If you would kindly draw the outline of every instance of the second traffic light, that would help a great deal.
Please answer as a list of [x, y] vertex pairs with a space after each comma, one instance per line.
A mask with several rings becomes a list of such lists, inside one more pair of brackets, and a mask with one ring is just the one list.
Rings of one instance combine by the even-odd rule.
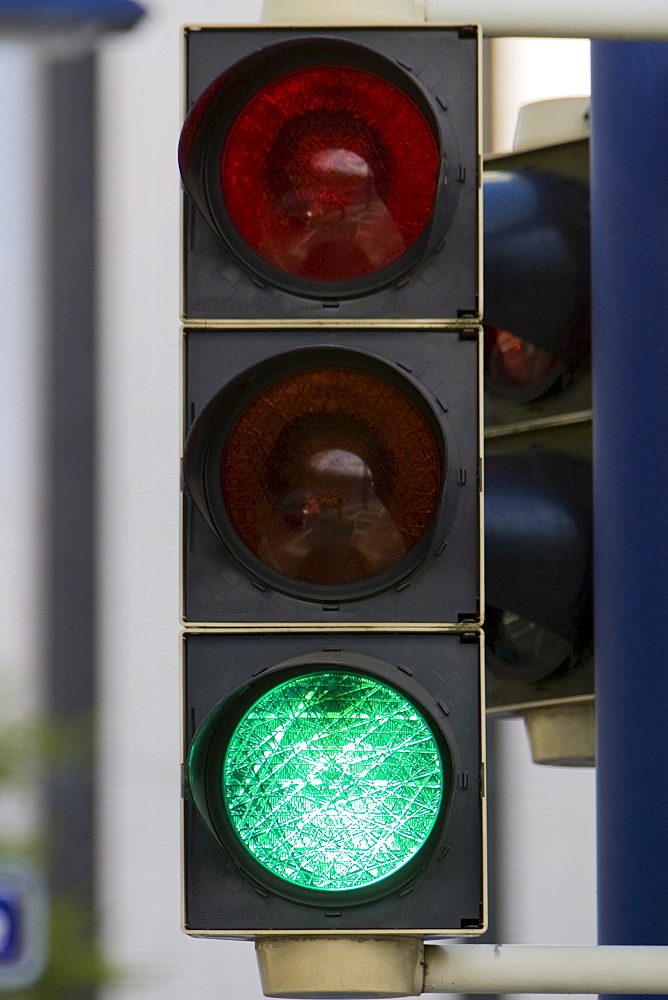
[[[484, 179], [485, 237], [485, 478], [487, 706], [494, 713], [526, 712], [575, 705], [578, 712], [593, 701], [591, 394], [589, 371], [590, 311], [588, 140], [579, 129], [576, 136], [486, 159]], [[561, 763], [586, 760], [588, 755], [576, 748], [571, 734], [571, 747], [533, 748], [537, 760]], [[574, 117], [583, 100], [548, 101], [549, 109]], [[523, 131], [541, 114], [541, 103], [526, 108]]]

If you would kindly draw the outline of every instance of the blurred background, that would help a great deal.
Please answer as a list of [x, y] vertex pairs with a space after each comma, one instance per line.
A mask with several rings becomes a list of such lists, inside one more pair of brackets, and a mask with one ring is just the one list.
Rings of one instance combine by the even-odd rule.
[[[7, 763], [0, 773], [0, 848], [33, 857], [51, 887], [53, 952], [44, 980], [14, 996], [113, 1000], [253, 999], [261, 995], [252, 944], [191, 940], [180, 932], [178, 597], [179, 523], [179, 179], [175, 153], [180, 129], [180, 26], [184, 23], [257, 22], [260, 3], [154, 0], [134, 29], [103, 35], [91, 59], [87, 32], [65, 39], [48, 33], [30, 41], [7, 35], [0, 40], [0, 278], [4, 321], [0, 327], [0, 405], [2, 412], [0, 499], [0, 590], [5, 621], [0, 638], [1, 743]], [[594, 769], [545, 768], [533, 765], [522, 719], [502, 719], [489, 723], [493, 826], [492, 941], [595, 944]], [[485, 144], [488, 152], [511, 149], [518, 105], [545, 97], [589, 93], [589, 46], [585, 41], [507, 40], [487, 44]], [[85, 237], [83, 256], [67, 255], [67, 233]], [[96, 229], [86, 233], [87, 199], [95, 199]], [[95, 160], [86, 161], [87, 128], [95, 138]]]

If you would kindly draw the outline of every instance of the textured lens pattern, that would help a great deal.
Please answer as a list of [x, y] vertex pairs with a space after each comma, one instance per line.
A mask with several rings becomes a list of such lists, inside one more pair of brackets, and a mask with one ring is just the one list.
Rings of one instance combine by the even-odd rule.
[[421, 849], [434, 826], [444, 797], [444, 773], [440, 753], [431, 729], [416, 707], [394, 688], [371, 677], [351, 672], [331, 671], [298, 676], [265, 693], [245, 714], [234, 732], [225, 756], [222, 779], [223, 794], [229, 818], [242, 844], [270, 873], [298, 886], [327, 891], [361, 889], [395, 874]]
[[265, 564], [289, 578], [316, 584], [351, 584], [371, 578], [399, 564], [426, 532], [440, 501], [443, 470], [441, 455], [433, 430], [418, 406], [398, 387], [368, 372], [352, 368], [326, 367], [301, 371], [276, 381], [247, 405], [230, 434], [224, 449], [221, 472], [223, 498], [232, 524], [247, 548]]
[[433, 213], [441, 159], [434, 133], [422, 111], [405, 92], [383, 77], [350, 66], [312, 66], [281, 76], [258, 91], [237, 116], [227, 137], [221, 164], [222, 196], [235, 227], [252, 249], [274, 267], [295, 276], [318, 281], [343, 281], [374, 273], [399, 259], [424, 231]]

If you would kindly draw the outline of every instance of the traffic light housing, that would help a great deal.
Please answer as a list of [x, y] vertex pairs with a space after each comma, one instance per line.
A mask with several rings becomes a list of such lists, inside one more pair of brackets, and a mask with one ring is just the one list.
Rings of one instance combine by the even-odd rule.
[[182, 298], [184, 319], [204, 325], [231, 321], [260, 325], [288, 322], [333, 324], [383, 320], [404, 325], [457, 323], [464, 317], [479, 315], [477, 83], [478, 33], [476, 27], [290, 28], [262, 27], [186, 28], [185, 41], [187, 115], [178, 151], [186, 191]]
[[183, 181], [183, 511], [182, 586], [184, 928], [189, 934], [240, 937], [314, 933], [479, 934], [485, 927], [483, 702], [481, 636], [481, 486], [479, 261], [478, 28], [466, 27], [185, 28], [186, 116], [178, 154]]
[[185, 404], [183, 602], [184, 623], [191, 626], [239, 625], [289, 627], [296, 624], [356, 627], [387, 623], [426, 627], [480, 621], [480, 556], [478, 338], [475, 326], [452, 332], [432, 330], [409, 334], [386, 327], [372, 330], [256, 331], [189, 329], [184, 334]]
[[486, 617], [487, 708], [494, 714], [527, 713], [543, 707], [580, 706], [593, 702], [591, 427], [588, 165], [588, 139], [582, 138], [487, 158], [483, 182], [485, 209], [485, 347]]
[[188, 633], [184, 636], [185, 774], [187, 793], [184, 803], [184, 925], [189, 934], [254, 938], [263, 933], [320, 933], [377, 931], [382, 933], [469, 934], [484, 929], [481, 798], [481, 656], [479, 635], [474, 631], [466, 634], [328, 633], [253, 634]]

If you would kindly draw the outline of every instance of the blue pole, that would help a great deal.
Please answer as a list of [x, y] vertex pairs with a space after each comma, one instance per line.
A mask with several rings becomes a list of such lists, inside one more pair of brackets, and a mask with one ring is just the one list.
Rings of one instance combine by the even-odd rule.
[[599, 933], [600, 944], [668, 944], [668, 43], [596, 42], [592, 44], [592, 198], [595, 564]]

